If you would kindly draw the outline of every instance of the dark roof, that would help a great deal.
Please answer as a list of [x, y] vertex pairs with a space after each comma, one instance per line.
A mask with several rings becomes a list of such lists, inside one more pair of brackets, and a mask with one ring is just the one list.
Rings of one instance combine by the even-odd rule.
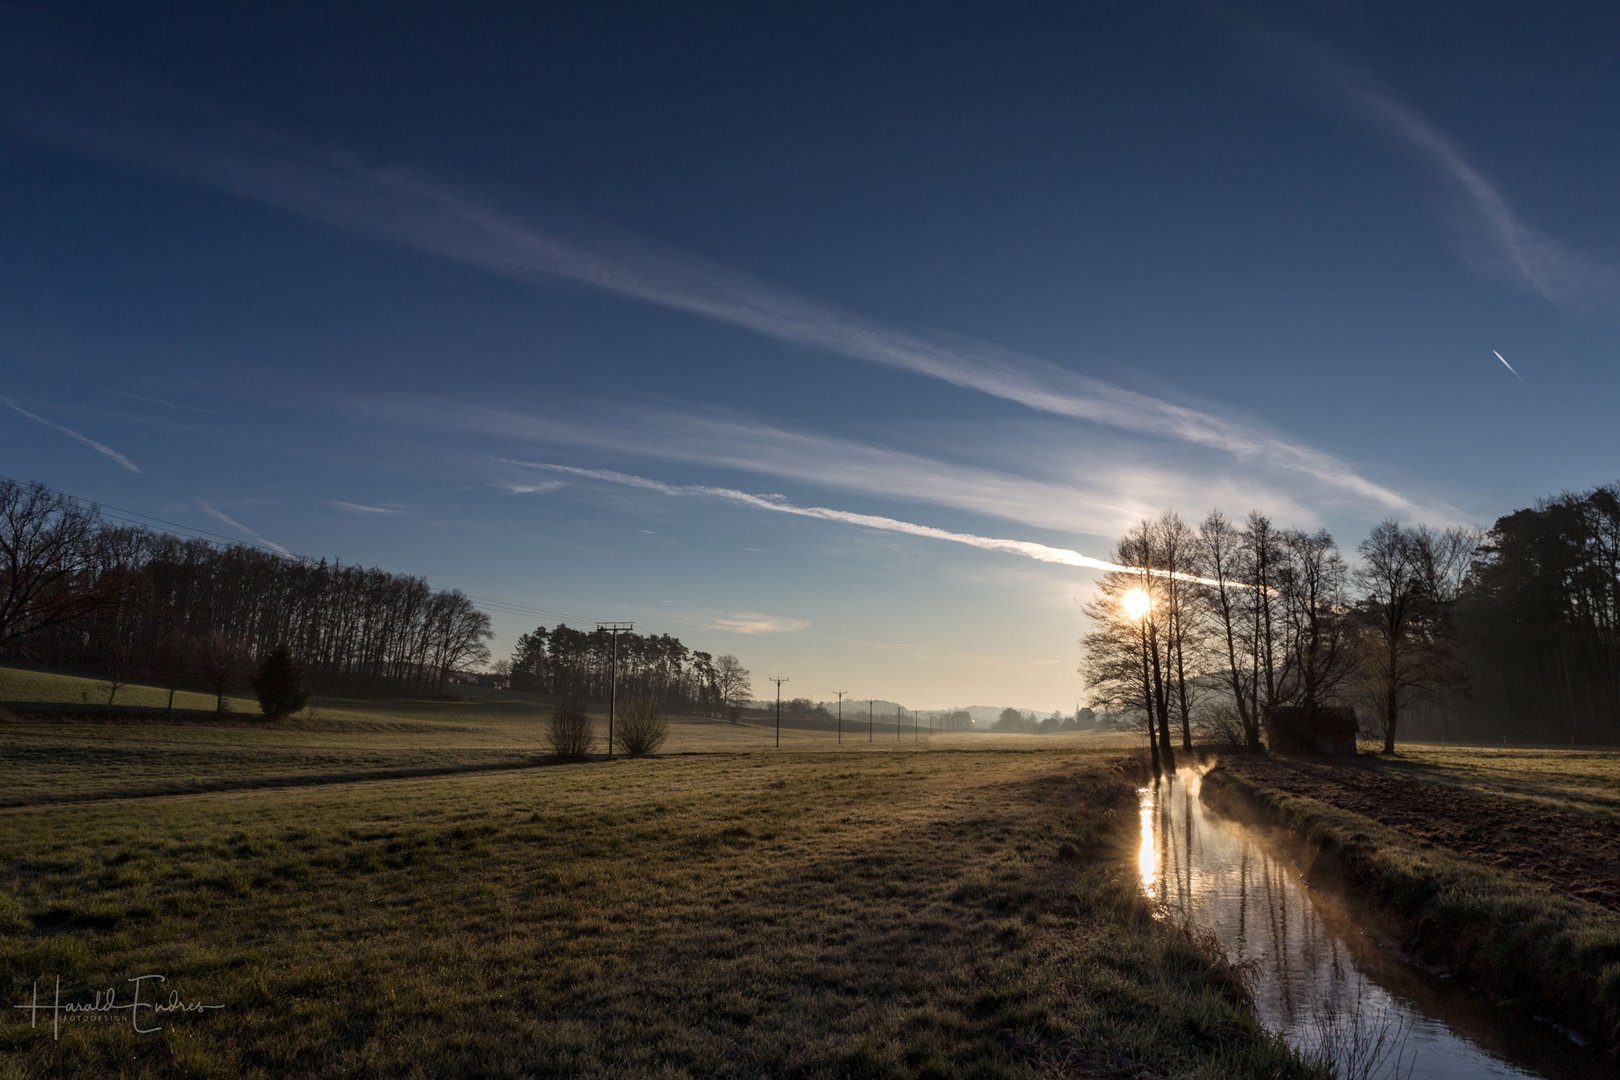
[[1296, 730], [1304, 730], [1323, 735], [1336, 734], [1355, 734], [1358, 728], [1355, 710], [1349, 707], [1319, 706], [1312, 710], [1299, 706], [1277, 706], [1266, 710], [1266, 721], [1283, 724]]

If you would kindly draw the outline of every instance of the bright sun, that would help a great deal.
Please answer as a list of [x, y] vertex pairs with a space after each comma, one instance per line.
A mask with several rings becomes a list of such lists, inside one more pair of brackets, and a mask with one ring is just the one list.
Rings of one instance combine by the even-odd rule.
[[1140, 620], [1145, 617], [1152, 605], [1151, 598], [1145, 590], [1139, 587], [1130, 589], [1121, 596], [1120, 602], [1123, 609], [1128, 616], [1135, 620]]

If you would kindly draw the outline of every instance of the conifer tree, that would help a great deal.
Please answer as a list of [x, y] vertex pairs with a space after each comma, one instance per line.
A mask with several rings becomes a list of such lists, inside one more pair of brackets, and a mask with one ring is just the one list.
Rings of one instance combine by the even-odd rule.
[[253, 688], [258, 697], [264, 715], [272, 720], [290, 715], [303, 707], [309, 696], [302, 685], [303, 671], [293, 660], [288, 648], [284, 645], [275, 648], [264, 657], [252, 681]]

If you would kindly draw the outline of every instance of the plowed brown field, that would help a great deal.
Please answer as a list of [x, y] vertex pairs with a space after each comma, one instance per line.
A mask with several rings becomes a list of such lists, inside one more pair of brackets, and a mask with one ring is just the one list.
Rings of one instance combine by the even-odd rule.
[[[1387, 762], [1365, 756], [1343, 764], [1268, 758], [1227, 760], [1226, 766], [1261, 784], [1331, 804], [1389, 826], [1423, 844], [1443, 848], [1552, 889], [1620, 912], [1620, 823], [1609, 809], [1620, 789], [1605, 783], [1607, 770], [1591, 771], [1592, 754], [1570, 755], [1569, 768], [1559, 769], [1559, 756], [1537, 752], [1516, 770], [1510, 758], [1491, 752], [1483, 769], [1464, 752], [1447, 751], [1424, 758]], [[1535, 783], [1545, 775], [1546, 786]]]

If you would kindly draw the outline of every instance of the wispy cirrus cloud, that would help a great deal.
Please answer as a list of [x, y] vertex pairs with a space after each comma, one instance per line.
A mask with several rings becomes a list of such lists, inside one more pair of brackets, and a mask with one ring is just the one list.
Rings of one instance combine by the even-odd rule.
[[[812, 484], [821, 488], [948, 507], [1054, 529], [1105, 534], [1151, 510], [1149, 505], [1103, 493], [971, 466], [951, 464], [914, 453], [748, 421], [646, 411], [636, 412], [639, 437], [631, 447], [602, 425], [555, 423], [515, 414], [495, 415], [475, 409], [469, 430], [505, 433], [547, 445], [626, 453], [644, 460], [676, 461]], [[442, 410], [439, 421], [454, 421], [454, 410]], [[503, 459], [507, 465], [528, 466], [525, 460]]]
[[1245, 30], [1310, 84], [1323, 88], [1337, 105], [1401, 143], [1462, 196], [1464, 213], [1459, 215], [1472, 239], [1474, 251], [1463, 253], [1483, 270], [1512, 277], [1555, 305], [1585, 311], [1620, 302], [1620, 269], [1591, 258], [1527, 223], [1497, 186], [1463, 152], [1456, 142], [1382, 79], [1330, 48], [1275, 29], [1248, 25]]
[[902, 330], [828, 303], [776, 287], [738, 270], [599, 228], [585, 229], [536, 224], [479, 194], [406, 169], [370, 164], [348, 154], [316, 152], [210, 118], [208, 135], [170, 136], [136, 119], [93, 127], [73, 117], [32, 123], [34, 131], [95, 155], [132, 163], [348, 231], [515, 279], [566, 281], [751, 331], [771, 339], [929, 378], [1045, 413], [1230, 454], [1241, 461], [1265, 463], [1385, 509], [1411, 513], [1416, 507], [1403, 494], [1362, 476], [1352, 465], [1330, 454], [1212, 413], [1143, 394], [989, 342]]
[[81, 433], [47, 419], [19, 406], [9, 397], [0, 394], [0, 401], [13, 411], [26, 418], [90, 447], [95, 451], [113, 461], [125, 470], [138, 474], [142, 472], [141, 468], [123, 454]]
[[271, 540], [233, 518], [204, 500], [198, 499], [195, 503], [201, 511], [218, 522], [236, 530], [247, 538], [284, 556], [291, 558], [296, 558], [293, 552], [282, 545]]
[[[1082, 446], [1059, 421], [1040, 429], [1026, 422], [1002, 430], [990, 428], [966, 443], [994, 443], [1002, 456], [1018, 459], [1022, 472], [943, 460], [926, 454], [819, 433], [731, 413], [721, 415], [680, 407], [612, 406], [583, 417], [575, 410], [556, 413], [529, 413], [440, 400], [432, 403], [387, 402], [364, 405], [372, 413], [415, 428], [632, 457], [645, 461], [676, 462], [760, 475], [843, 492], [938, 506], [1066, 532], [1111, 537], [1168, 506], [1227, 506], [1258, 510], [1301, 527], [1320, 524], [1316, 510], [1245, 469], [1240, 477], [1220, 475], [1202, 463], [1189, 467], [1154, 464], [1140, 447], [1120, 447], [1117, 438]], [[530, 482], [510, 478], [500, 485], [509, 491]], [[522, 467], [524, 460], [503, 458], [505, 464]], [[638, 433], [633, 441], [621, 437], [627, 429]]]
[[[1137, 568], [1090, 556], [1074, 550], [1029, 541], [957, 532], [880, 515], [873, 515], [823, 507], [797, 505], [778, 495], [761, 495], [716, 486], [671, 484], [654, 479], [610, 470], [591, 469], [547, 463], [531, 463], [530, 467], [552, 471], [558, 474], [678, 497], [698, 497], [724, 500], [761, 510], [958, 544], [983, 550], [1011, 554], [1040, 562], [1095, 570], [1138, 572]], [[1177, 578], [1211, 584], [1218, 583], [1178, 573]]]
[[708, 624], [711, 629], [746, 635], [791, 633], [810, 628], [810, 620], [788, 616], [772, 615], [754, 612], [738, 612], [716, 615]]

